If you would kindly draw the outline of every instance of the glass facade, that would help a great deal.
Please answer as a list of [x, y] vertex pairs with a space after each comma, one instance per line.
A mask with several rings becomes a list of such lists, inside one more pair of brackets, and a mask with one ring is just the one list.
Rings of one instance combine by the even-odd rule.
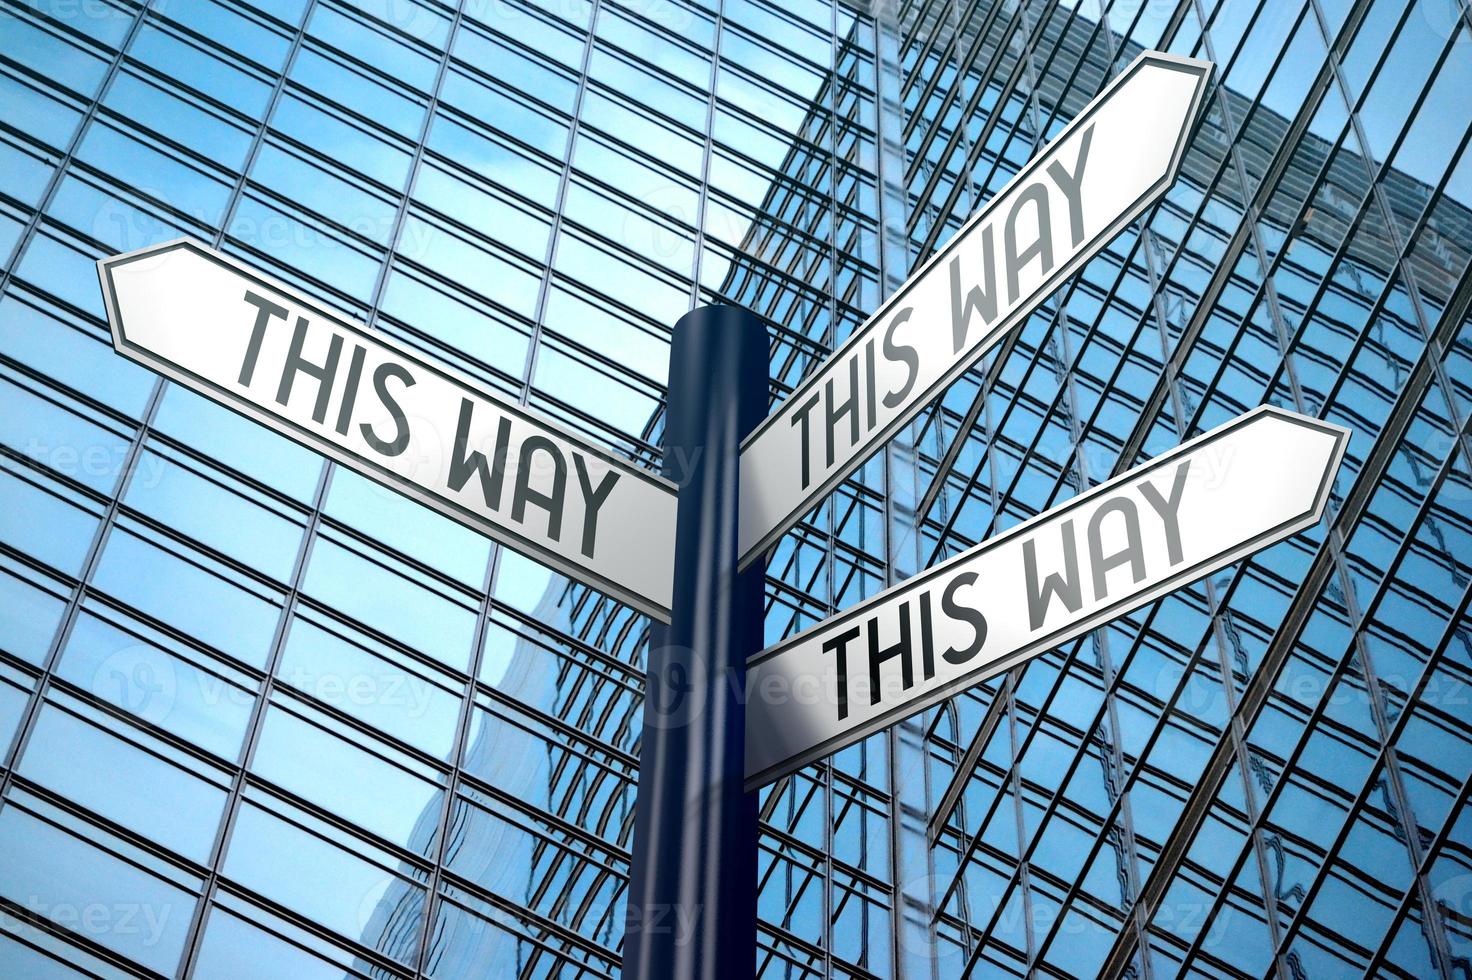
[[1472, 276], [1472, 17], [1462, 0], [1095, 0], [842, 2], [810, 0], [0, 0], [0, 974], [8, 976], [617, 977], [641, 722], [645, 619], [112, 354], [93, 260], [187, 234], [234, 254], [648, 465], [657, 466], [669, 325], [696, 303], [740, 302], [770, 320], [772, 395], [785, 393], [1143, 48], [1211, 58], [1219, 67], [1178, 181], [1161, 201], [776, 547], [769, 562], [768, 640], [781, 638], [1265, 401], [1354, 429], [1327, 518], [1318, 526], [763, 790], [759, 977], [1133, 976], [1464, 976], [1472, 969]]

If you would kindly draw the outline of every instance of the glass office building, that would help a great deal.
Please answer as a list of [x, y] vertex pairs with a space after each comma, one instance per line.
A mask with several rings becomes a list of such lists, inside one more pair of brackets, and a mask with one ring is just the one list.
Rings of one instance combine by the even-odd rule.
[[1143, 48], [1211, 58], [1218, 70], [1179, 180], [1162, 200], [774, 549], [766, 633], [774, 641], [1263, 402], [1351, 427], [1355, 431], [1322, 524], [763, 790], [757, 976], [936, 979], [967, 976], [1466, 977], [1472, 967], [1472, 311], [1472, 19], [1463, 0], [905, 0], [868, 5], [798, 0], [0, 0], [0, 976], [617, 977], [638, 762], [645, 619], [112, 354], [93, 260], [187, 234], [227, 251], [649, 465], [657, 465], [669, 326], [695, 303], [740, 302], [771, 321], [773, 397], [789, 389]]

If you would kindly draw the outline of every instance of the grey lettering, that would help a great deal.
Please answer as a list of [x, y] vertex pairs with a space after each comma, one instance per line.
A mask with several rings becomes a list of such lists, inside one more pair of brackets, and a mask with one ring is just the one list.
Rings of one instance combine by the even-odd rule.
[[847, 417], [850, 431], [849, 445], [856, 444], [859, 438], [859, 420], [858, 385], [859, 377], [857, 357], [850, 357], [847, 362], [849, 377], [848, 397], [843, 401], [835, 404], [834, 382], [831, 377], [825, 382], [824, 395], [826, 466], [832, 467], [835, 459], [835, 430], [840, 420]]
[[383, 362], [374, 370], [372, 378], [373, 387], [384, 407], [388, 409], [395, 425], [395, 434], [392, 440], [386, 441], [377, 435], [369, 424], [365, 423], [360, 426], [361, 433], [370, 446], [381, 454], [392, 457], [401, 454], [407, 446], [410, 438], [410, 430], [406, 416], [395, 397], [388, 391], [387, 382], [391, 379], [397, 379], [406, 389], [417, 383], [407, 369], [398, 363]]
[[975, 584], [980, 575], [973, 571], [965, 571], [954, 576], [947, 584], [942, 594], [942, 612], [952, 619], [970, 624], [973, 631], [973, 640], [964, 647], [950, 647], [942, 655], [944, 660], [954, 665], [963, 664], [971, 659], [982, 649], [987, 636], [988, 628], [986, 619], [978, 608], [957, 601], [956, 594], [960, 589]]
[[[1023, 189], [1007, 216], [1004, 234], [1009, 302], [1016, 303], [1020, 291], [1019, 280], [1021, 269], [1035, 257], [1039, 258], [1042, 274], [1046, 275], [1052, 268], [1053, 260], [1049, 203], [1046, 188], [1040, 183], [1034, 183]], [[1033, 203], [1038, 226], [1036, 239], [1019, 251], [1016, 230], [1017, 219], [1023, 208], [1029, 202]]]
[[982, 230], [982, 264], [984, 279], [984, 286], [973, 285], [967, 293], [963, 304], [961, 293], [959, 256], [953, 257], [949, 263], [952, 315], [953, 351], [958, 354], [965, 346], [972, 310], [978, 311], [987, 326], [996, 319], [997, 311], [996, 275], [992, 225], [988, 224]]
[[1163, 498], [1157, 489], [1149, 482], [1142, 482], [1139, 488], [1141, 493], [1152, 506], [1161, 519], [1166, 533], [1168, 558], [1170, 565], [1180, 564], [1182, 557], [1182, 550], [1179, 520], [1179, 509], [1190, 464], [1190, 459], [1186, 458], [1177, 467], [1173, 480], [1169, 498]]
[[342, 338], [334, 333], [330, 339], [326, 361], [320, 365], [313, 364], [302, 355], [308, 328], [308, 320], [304, 317], [298, 316], [278, 387], [275, 399], [279, 405], [287, 406], [298, 372], [318, 380], [318, 390], [312, 414], [313, 421], [321, 423], [325, 418], [342, 346]]
[[350, 360], [348, 373], [334, 431], [345, 436], [348, 432], [359, 386], [367, 348], [355, 344]]
[[1064, 572], [1061, 576], [1056, 572], [1049, 575], [1039, 587], [1037, 578], [1038, 574], [1034, 540], [1030, 538], [1022, 542], [1030, 629], [1037, 630], [1045, 620], [1052, 596], [1056, 593], [1070, 612], [1075, 612], [1081, 607], [1081, 594], [1074, 528], [1072, 519], [1063, 521], [1061, 528], [1064, 558]]
[[[566, 482], [566, 463], [554, 442], [542, 436], [530, 436], [523, 441], [520, 449], [512, 508], [512, 520], [524, 523], [526, 506], [530, 502], [545, 510], [548, 515], [547, 536], [554, 541], [559, 541]], [[550, 494], [532, 488], [531, 479], [535, 469], [535, 455], [541, 451], [551, 459], [553, 466], [552, 490]]]
[[257, 314], [238, 378], [238, 383], [247, 387], [251, 382], [253, 373], [263, 341], [264, 333], [270, 319], [274, 317], [284, 318], [289, 314], [286, 309], [248, 290], [244, 294], [245, 301], [257, 307]]
[[913, 311], [912, 307], [906, 307], [896, 313], [887, 326], [883, 340], [883, 353], [885, 358], [892, 362], [903, 362], [907, 368], [906, 380], [902, 386], [886, 394], [882, 400], [885, 406], [892, 409], [901, 405], [913, 388], [918, 377], [919, 365], [919, 354], [913, 346], [895, 342], [895, 335], [899, 327], [907, 322]]
[[1063, 193], [1069, 205], [1071, 238], [1073, 246], [1078, 246], [1082, 241], [1084, 233], [1081, 185], [1091, 144], [1093, 128], [1092, 123], [1082, 134], [1077, 158], [1071, 174], [1066, 170], [1061, 161], [1055, 160], [1046, 167], [1048, 174]]
[[819, 400], [819, 396], [814, 394], [797, 408], [790, 422], [791, 425], [800, 425], [801, 452], [800, 475], [802, 489], [806, 489], [810, 482], [810, 434], [808, 420], [810, 411], [816, 406]]
[[867, 623], [867, 643], [869, 662], [870, 704], [877, 704], [881, 700], [882, 692], [880, 677], [880, 667], [889, 660], [899, 658], [903, 689], [909, 689], [913, 684], [913, 672], [909, 606], [907, 602], [900, 602], [898, 610], [899, 638], [893, 645], [880, 649], [878, 616], [870, 618]]
[[1166, 553], [1172, 565], [1181, 565], [1181, 498], [1186, 486], [1186, 471], [1191, 468], [1191, 458], [1181, 460], [1181, 465], [1177, 466], [1175, 480], [1170, 481], [1170, 497], [1161, 497], [1159, 490], [1147, 483], [1139, 483], [1139, 491], [1160, 516], [1160, 523], [1166, 525]]
[[468, 452], [469, 432], [474, 406], [470, 399], [462, 398], [455, 438], [452, 451], [448, 479], [449, 490], [459, 492], [473, 474], [478, 477], [486, 506], [493, 511], [500, 510], [505, 468], [509, 445], [511, 423], [509, 418], [503, 416], [499, 419], [496, 443], [490, 463], [481, 452]]
[[853, 626], [825, 640], [821, 648], [823, 652], [836, 654], [837, 690], [836, 694], [838, 717], [841, 721], [848, 716], [848, 681], [847, 644], [861, 634], [861, 627]]
[[592, 487], [583, 456], [579, 453], [573, 452], [574, 467], [578, 478], [585, 509], [581, 550], [584, 555], [591, 559], [594, 554], [598, 516], [599, 510], [619, 478], [619, 474], [609, 467], [596, 488]]
[[[1120, 496], [1109, 500], [1096, 509], [1089, 522], [1088, 535], [1092, 566], [1095, 598], [1101, 601], [1107, 596], [1107, 573], [1116, 567], [1129, 563], [1134, 583], [1140, 582], [1145, 576], [1145, 563], [1136, 505], [1128, 497]], [[1103, 553], [1102, 524], [1108, 516], [1116, 513], [1123, 517], [1127, 543], [1119, 550], [1107, 555]]]

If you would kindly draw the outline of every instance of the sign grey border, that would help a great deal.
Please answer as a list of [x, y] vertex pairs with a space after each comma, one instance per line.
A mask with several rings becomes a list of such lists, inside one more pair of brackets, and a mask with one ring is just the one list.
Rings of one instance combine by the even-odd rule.
[[669, 622], [669, 609], [576, 564], [507, 528], [490, 522], [447, 499], [436, 496], [372, 460], [349, 451], [300, 426], [239, 398], [232, 391], [128, 340], [111, 275], [113, 269], [185, 248], [274, 292], [286, 296], [345, 333], [382, 346], [415, 365], [469, 391], [528, 424], [549, 429], [590, 456], [601, 459], [628, 476], [677, 496], [676, 484], [593, 443], [451, 367], [428, 360], [425, 355], [401, 341], [343, 316], [291, 286], [253, 269], [240, 260], [186, 237], [97, 260], [97, 269], [115, 349], [124, 356], [227, 407], [454, 520], [475, 531], [511, 547], [662, 622]]
[[[824, 365], [849, 353], [894, 308], [900, 305], [915, 284], [951, 255], [974, 227], [992, 216], [994, 204], [1031, 179], [1053, 146], [1087, 123], [1106, 101], [1144, 66], [1152, 63], [1195, 76], [1196, 88], [1184, 123], [1177, 135], [1169, 166], [1155, 183], [1103, 231], [1081, 247], [1071, 260], [1055, 269], [995, 327], [989, 343], [982, 343], [960, 357], [946, 373], [924, 390], [911, 395], [910, 405], [889, 423], [865, 436], [865, 446], [857, 447], [848, 464], [811, 489], [804, 502], [763, 535], [740, 558], [740, 568], [746, 568], [794, 526], [806, 512], [856, 471], [882, 444], [895, 436], [915, 415], [1016, 328], [1067, 279], [1103, 249], [1170, 187], [1179, 171], [1189, 135], [1196, 125], [1214, 63], [1157, 51], [1144, 51], [1019, 171], [1013, 178], [955, 232], [945, 247], [936, 251], [857, 329], [823, 361]], [[806, 396], [819, 383], [822, 365], [812, 370], [743, 442], [743, 451], [775, 424], [783, 407]]]
[[1152, 588], [1122, 598], [1089, 615], [1037, 639], [1004, 658], [986, 664], [972, 674], [940, 686], [797, 753], [757, 774], [746, 773], [745, 787], [750, 792], [818, 760], [1077, 637], [1133, 609], [1148, 604], [1181, 587], [1319, 522], [1350, 437], [1350, 430], [1266, 404], [1241, 415], [1212, 430], [1025, 521], [760, 652], [747, 660], [749, 668], [844, 622], [864, 616], [871, 608], [900, 597], [951, 568], [1028, 531], [1041, 523], [1059, 519], [1098, 496], [1146, 476], [1267, 415], [1329, 434], [1337, 441], [1309, 509], [1212, 558], [1177, 571]]

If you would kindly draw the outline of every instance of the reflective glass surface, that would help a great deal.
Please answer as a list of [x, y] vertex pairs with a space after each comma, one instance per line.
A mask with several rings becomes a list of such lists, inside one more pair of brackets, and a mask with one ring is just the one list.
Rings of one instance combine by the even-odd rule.
[[232, 254], [646, 465], [659, 466], [670, 325], [695, 304], [738, 302], [768, 321], [773, 399], [796, 384], [1144, 48], [1213, 59], [1217, 72], [1173, 188], [776, 546], [768, 562], [766, 638], [775, 642], [1263, 402], [1333, 421], [1355, 432], [1323, 523], [762, 790], [759, 977], [1166, 976], [1464, 976], [1472, 953], [1472, 432], [1472, 18], [1457, 0], [1065, 0], [1061, 2], [756, 0], [0, 0], [0, 976], [617, 977], [638, 770], [646, 619], [111, 353], [93, 261], [187, 234]]

